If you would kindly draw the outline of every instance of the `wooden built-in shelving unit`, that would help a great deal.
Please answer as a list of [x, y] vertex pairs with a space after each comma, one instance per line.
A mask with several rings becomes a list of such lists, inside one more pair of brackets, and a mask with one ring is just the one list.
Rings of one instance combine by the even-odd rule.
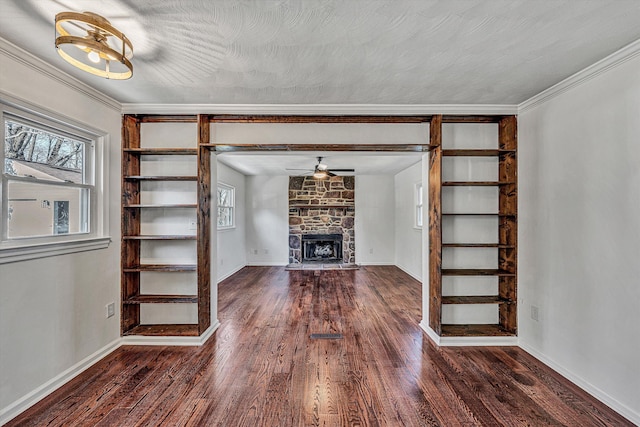
[[[193, 122], [196, 127], [196, 117], [125, 115], [123, 119], [122, 152], [122, 306], [121, 331], [123, 335], [178, 336], [198, 336], [203, 334], [210, 325], [209, 260], [202, 260], [200, 253], [209, 254], [209, 238], [210, 234], [209, 211], [210, 189], [208, 163], [208, 150], [202, 154], [196, 147], [200, 141], [193, 141], [194, 148], [176, 148], [145, 147], [141, 146], [141, 123], [176, 123]], [[193, 210], [197, 219], [196, 234], [141, 234], [142, 212], [150, 209], [161, 214], [165, 212], [175, 212], [176, 209]], [[181, 241], [195, 241], [198, 254], [198, 261], [192, 264], [177, 263], [173, 264], [167, 263], [159, 264], [142, 262], [141, 246], [143, 242], [166, 242], [170, 244]], [[141, 203], [142, 183], [147, 181], [160, 182], [194, 182], [198, 183], [197, 194], [197, 203]], [[150, 273], [171, 274], [185, 272], [196, 272], [197, 294], [173, 294], [141, 293], [141, 274]], [[141, 304], [192, 304], [197, 307], [198, 319], [197, 323], [179, 324], [143, 324], [141, 320]], [[198, 166], [197, 175], [141, 175], [141, 164], [145, 156], [193, 156]], [[206, 160], [200, 158], [204, 154]]]
[[[122, 180], [122, 335], [181, 336], [201, 336], [211, 323], [210, 279], [211, 195], [211, 153], [217, 154], [238, 151], [349, 151], [430, 152], [428, 177], [429, 269], [429, 326], [438, 336], [515, 336], [517, 332], [516, 316], [517, 260], [517, 131], [516, 116], [455, 116], [451, 115], [405, 116], [330, 116], [204, 115], [194, 116], [125, 115], [123, 119]], [[329, 144], [323, 145], [301, 144], [226, 144], [211, 141], [210, 127], [214, 123], [429, 123], [430, 136], [428, 144], [387, 144], [371, 145]], [[141, 123], [190, 123], [197, 127], [197, 139], [192, 147], [148, 147], [141, 144], [140, 127]], [[141, 293], [141, 275], [146, 272], [173, 274], [183, 272], [197, 272], [197, 293], [173, 294]], [[194, 236], [183, 232], [154, 234], [140, 231], [143, 213], [152, 212], [156, 215], [171, 215], [180, 210], [196, 211], [197, 230]], [[189, 324], [145, 324], [141, 323], [140, 306], [146, 304], [195, 304], [197, 308], [197, 322]], [[472, 124], [499, 127], [494, 145], [481, 144], [476, 147], [450, 147], [443, 132], [443, 125]], [[169, 264], [142, 262], [141, 245], [159, 242], [169, 244], [182, 244], [196, 240], [196, 262]], [[480, 241], [473, 239], [443, 240], [443, 222], [454, 221], [458, 220], [483, 222], [487, 218], [498, 223], [495, 239]], [[141, 160], [146, 156], [194, 156], [197, 163], [197, 174], [163, 176], [156, 172], [146, 174], [141, 171]], [[497, 206], [483, 209], [456, 211], [443, 210], [443, 194], [452, 191], [493, 191], [497, 192]], [[164, 203], [142, 202], [140, 195], [142, 186], [165, 182], [177, 185], [196, 183], [198, 201], [168, 200]], [[497, 176], [442, 178], [447, 158], [493, 159], [497, 160]], [[443, 323], [443, 307], [479, 307], [494, 306], [497, 311], [497, 321], [489, 323]], [[465, 278], [497, 278], [496, 293], [443, 294], [443, 279], [459, 276]], [[443, 265], [443, 251], [495, 251], [497, 260], [492, 265], [470, 268]], [[352, 205], [295, 205], [297, 209], [333, 208], [350, 209]]]
[[[429, 256], [430, 273], [429, 294], [429, 327], [441, 337], [515, 336], [517, 332], [517, 270], [517, 165], [516, 161], [517, 139], [517, 122], [515, 116], [472, 116], [466, 117], [434, 116], [431, 121], [431, 139], [430, 144], [433, 148], [430, 154], [429, 171], [429, 231], [430, 235]], [[496, 188], [498, 193], [497, 212], [443, 212], [443, 190], [447, 187], [481, 187]], [[495, 143], [496, 148], [444, 148], [442, 123], [453, 123], [498, 124], [498, 139]], [[466, 218], [472, 220], [483, 217], [497, 217], [498, 231], [493, 242], [443, 242], [443, 218]], [[443, 157], [497, 158], [497, 180], [443, 180]], [[443, 305], [466, 305], [489, 304], [497, 306], [498, 318], [497, 323], [485, 324], [448, 324], [443, 322]], [[442, 249], [470, 249], [495, 250], [498, 268], [443, 268]], [[496, 295], [443, 295], [443, 277], [495, 277], [498, 283]]]

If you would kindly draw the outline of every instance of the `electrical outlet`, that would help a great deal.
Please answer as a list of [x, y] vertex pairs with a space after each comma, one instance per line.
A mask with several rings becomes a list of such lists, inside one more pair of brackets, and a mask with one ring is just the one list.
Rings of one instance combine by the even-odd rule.
[[373, 254], [373, 248], [370, 248], [369, 251], [370, 254]]
[[106, 318], [109, 318], [114, 316], [115, 314], [115, 304], [113, 301], [105, 306], [106, 310]]
[[197, 225], [196, 220], [190, 220], [189, 225], [189, 230], [195, 230], [197, 229]]
[[224, 263], [224, 259], [221, 258], [220, 261], [220, 262], [221, 267]]
[[533, 319], [535, 321], [539, 321], [539, 309], [537, 306], [531, 305], [531, 319]]
[[258, 254], [258, 250], [257, 249], [253, 249], [253, 254], [256, 255]]

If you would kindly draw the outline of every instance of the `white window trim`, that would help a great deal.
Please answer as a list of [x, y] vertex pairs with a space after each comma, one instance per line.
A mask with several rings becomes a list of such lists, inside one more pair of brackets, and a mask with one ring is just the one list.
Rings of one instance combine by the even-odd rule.
[[[414, 228], [418, 230], [422, 230], [423, 224], [420, 224], [418, 220], [420, 219], [422, 223], [424, 222], [424, 188], [422, 182], [418, 182], [414, 184]], [[418, 194], [419, 191], [422, 191], [422, 204], [418, 204], [419, 199]], [[418, 207], [421, 207], [422, 217], [418, 219]]]
[[[5, 111], [13, 116], [22, 117], [30, 121], [59, 124], [67, 128], [77, 129], [79, 133], [89, 135], [95, 142], [93, 163], [95, 178], [95, 205], [92, 214], [90, 233], [59, 236], [52, 236], [9, 240], [0, 242], [0, 264], [3, 264], [66, 254], [107, 248], [111, 240], [109, 233], [109, 227], [108, 180], [104, 172], [109, 170], [109, 158], [106, 148], [109, 144], [109, 134], [72, 119], [0, 91], [0, 121], [4, 127], [4, 117]], [[0, 200], [4, 200], [2, 193], [3, 189], [0, 184]]]
[[[235, 219], [236, 211], [236, 188], [228, 184], [221, 182], [217, 182], [217, 186], [225, 189], [232, 190], [233, 199], [231, 208], [232, 216], [231, 214], [232, 221], [232, 225], [228, 226], [221, 226], [217, 225], [217, 216], [218, 212], [217, 199], [217, 193], [216, 195], [216, 220], [217, 230], [220, 231], [231, 230], [236, 228], [236, 217]], [[217, 192], [217, 187], [216, 191]]]

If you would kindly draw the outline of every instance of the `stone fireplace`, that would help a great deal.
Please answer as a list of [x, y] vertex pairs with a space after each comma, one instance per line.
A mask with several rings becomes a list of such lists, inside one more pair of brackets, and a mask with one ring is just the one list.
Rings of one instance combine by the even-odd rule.
[[289, 264], [310, 263], [334, 263], [355, 264], [354, 220], [355, 216], [355, 176], [335, 176], [328, 179], [318, 180], [311, 177], [289, 177]]

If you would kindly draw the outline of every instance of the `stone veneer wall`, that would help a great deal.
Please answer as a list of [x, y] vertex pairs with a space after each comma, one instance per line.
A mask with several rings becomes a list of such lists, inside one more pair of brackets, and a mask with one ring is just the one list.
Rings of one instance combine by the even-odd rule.
[[336, 176], [323, 180], [318, 180], [311, 177], [303, 177], [295, 176], [289, 178], [289, 262], [293, 264], [302, 262], [301, 245], [301, 238], [303, 234], [343, 234], [343, 263], [355, 264], [354, 220], [355, 216], [355, 176]]

